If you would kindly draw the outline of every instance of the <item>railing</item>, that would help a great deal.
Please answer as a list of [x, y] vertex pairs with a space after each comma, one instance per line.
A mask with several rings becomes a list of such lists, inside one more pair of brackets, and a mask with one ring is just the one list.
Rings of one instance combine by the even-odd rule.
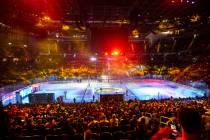
[[[120, 81], [126, 82], [134, 80], [143, 79], [155, 79], [166, 80], [171, 81], [171, 78], [169, 76], [165, 75], [155, 75], [147, 74], [149, 75], [137, 76], [128, 77], [120, 78], [120, 79], [116, 77], [108, 78], [110, 79], [106, 81], [109, 82], [122, 82]], [[31, 82], [31, 84], [33, 84], [45, 82], [64, 82], [80, 82], [80, 80], [84, 81], [85, 80], [90, 80], [90, 79], [86, 77], [80, 78], [82, 77], [74, 78], [64, 78], [64, 77], [59, 79], [55, 76], [48, 76], [50, 77], [42, 78], [38, 78], [30, 80]], [[10, 85], [0, 88], [0, 100], [2, 100], [3, 96], [9, 96], [6, 94], [12, 94], [10, 93], [19, 89], [21, 89], [28, 86], [30, 84], [20, 83], [18, 84]], [[186, 80], [186, 82], [179, 82], [177, 83], [183, 84], [189, 86], [190, 86], [189, 82], [188, 80], [188, 84]], [[103, 79], [97, 78], [94, 80], [100, 81], [98, 82], [103, 81]], [[86, 92], [85, 90], [85, 92], [84, 95]]]
[[160, 116], [160, 124], [167, 125], [168, 125], [169, 122], [173, 122], [173, 119], [165, 116]]
[[[128, 88], [127, 87], [126, 85], [126, 89], [127, 91], [125, 92], [130, 92], [135, 98], [136, 99], [138, 99], [136, 95]], [[127, 94], [128, 93], [126, 93], [126, 94]]]
[[90, 86], [90, 84], [88, 84], [88, 85], [85, 89], [84, 93], [83, 94], [83, 98], [82, 96], [81, 102], [84, 102], [84, 98], [88, 89]]

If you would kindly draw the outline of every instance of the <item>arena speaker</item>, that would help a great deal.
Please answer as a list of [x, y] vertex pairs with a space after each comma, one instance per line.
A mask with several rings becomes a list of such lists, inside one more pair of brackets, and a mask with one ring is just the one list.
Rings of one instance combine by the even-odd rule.
[[33, 94], [29, 94], [29, 103], [32, 104], [44, 104], [51, 103], [55, 102], [55, 94], [53, 93], [35, 93]]

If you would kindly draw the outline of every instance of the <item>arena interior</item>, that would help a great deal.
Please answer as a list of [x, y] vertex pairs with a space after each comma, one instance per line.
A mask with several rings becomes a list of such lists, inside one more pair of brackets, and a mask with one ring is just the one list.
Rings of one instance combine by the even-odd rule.
[[134, 140], [210, 140], [210, 26], [210, 2], [206, 0], [0, 0], [0, 117], [0, 140]]

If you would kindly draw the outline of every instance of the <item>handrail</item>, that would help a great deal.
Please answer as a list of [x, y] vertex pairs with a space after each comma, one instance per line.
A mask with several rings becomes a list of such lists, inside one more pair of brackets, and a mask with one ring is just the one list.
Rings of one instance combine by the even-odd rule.
[[127, 86], [125, 86], [127, 91], [131, 93], [133, 96], [134, 94], [135, 99], [139, 99], [138, 98]]
[[84, 98], [86, 94], [88, 87], [90, 87], [90, 83], [88, 83], [88, 85], [85, 89], [85, 90], [83, 94], [83, 98], [82, 96], [81, 102], [85, 101], [84, 100]]
[[[160, 116], [160, 123], [165, 125], [169, 124], [167, 123], [171, 121], [172, 122], [173, 122], [172, 118], [167, 117], [163, 116]], [[162, 119], [164, 119], [168, 120], [166, 121]]]

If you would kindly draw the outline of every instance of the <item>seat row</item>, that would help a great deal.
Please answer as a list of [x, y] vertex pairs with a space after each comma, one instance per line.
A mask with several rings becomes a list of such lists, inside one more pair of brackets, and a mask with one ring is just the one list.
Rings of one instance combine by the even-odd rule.
[[[0, 139], [1, 140], [84, 140], [84, 135], [80, 133], [76, 133], [78, 134], [71, 135], [67, 134], [55, 135], [49, 135], [43, 136], [45, 135], [40, 135], [22, 136], [8, 136], [1, 138]], [[90, 134], [90, 137], [87, 138], [87, 140], [91, 139], [92, 140], [121, 140], [119, 139], [135, 140], [136, 138], [136, 132], [134, 131], [129, 131], [125, 132], [121, 131], [117, 131], [113, 133], [109, 132], [93, 133]]]

